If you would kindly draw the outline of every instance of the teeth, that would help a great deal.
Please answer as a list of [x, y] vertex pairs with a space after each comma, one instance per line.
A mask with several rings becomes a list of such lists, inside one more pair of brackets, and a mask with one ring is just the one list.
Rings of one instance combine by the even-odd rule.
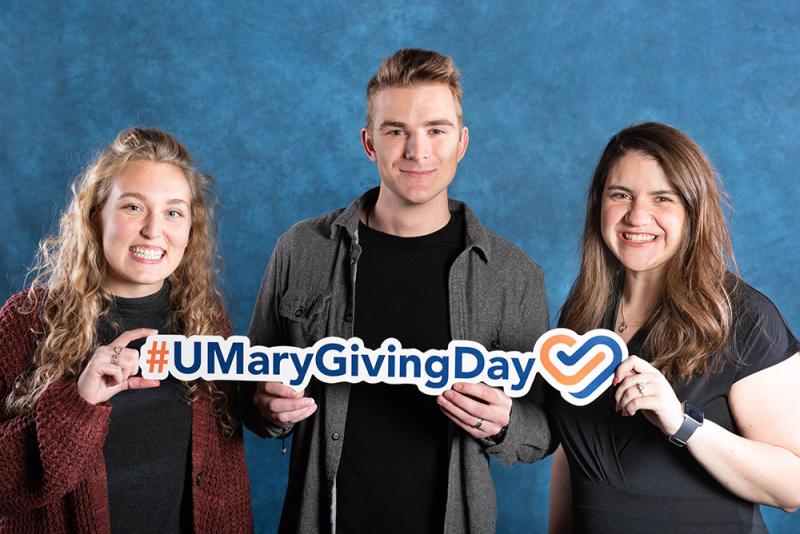
[[636, 234], [624, 233], [623, 235], [625, 239], [630, 241], [637, 242], [649, 242], [655, 240], [657, 236], [650, 234]]
[[163, 256], [164, 252], [160, 250], [156, 249], [149, 249], [137, 247], [132, 247], [130, 250], [133, 255], [140, 258], [148, 260], [158, 260]]

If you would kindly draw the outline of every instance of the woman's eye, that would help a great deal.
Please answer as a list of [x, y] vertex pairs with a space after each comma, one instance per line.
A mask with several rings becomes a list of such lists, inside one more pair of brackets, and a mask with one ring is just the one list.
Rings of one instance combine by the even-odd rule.
[[138, 212], [142, 211], [141, 207], [135, 204], [130, 204], [123, 206], [123, 209], [130, 212]]
[[615, 200], [625, 200], [629, 198], [627, 194], [619, 192], [614, 192], [616, 193], [612, 193], [610, 197]]
[[173, 218], [178, 218], [183, 217], [183, 213], [181, 211], [177, 210], [169, 210], [167, 213], [168, 217]]

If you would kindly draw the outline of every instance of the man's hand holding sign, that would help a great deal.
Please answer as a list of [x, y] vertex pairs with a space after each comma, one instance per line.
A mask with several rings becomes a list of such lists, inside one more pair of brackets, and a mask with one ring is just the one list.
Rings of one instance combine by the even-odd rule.
[[304, 389], [298, 390], [279, 382], [262, 382], [257, 385], [253, 400], [260, 413], [267, 421], [276, 426], [285, 427], [299, 422], [311, 416], [318, 408], [313, 398], [304, 396]]
[[455, 384], [451, 390], [446, 391], [437, 398], [437, 402], [446, 416], [470, 435], [476, 438], [488, 438], [500, 435], [505, 427], [509, 424], [512, 405], [512, 399], [501, 390], [478, 383], [459, 382]]
[[[499, 435], [509, 422], [512, 404], [512, 400], [499, 389], [480, 384], [464, 383], [456, 383], [452, 389], [446, 391], [436, 399], [444, 414], [451, 420], [475, 438], [485, 438]], [[258, 384], [252, 400], [263, 417], [273, 425], [284, 427], [297, 423], [313, 415], [317, 408], [314, 398], [304, 396], [304, 390], [298, 390], [278, 382], [263, 382]]]

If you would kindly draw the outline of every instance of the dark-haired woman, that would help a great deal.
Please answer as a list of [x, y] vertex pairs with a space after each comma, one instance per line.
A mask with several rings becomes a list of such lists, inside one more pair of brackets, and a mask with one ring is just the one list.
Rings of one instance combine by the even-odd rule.
[[581, 333], [601, 326], [615, 331], [627, 342], [631, 357], [618, 366], [612, 388], [588, 406], [576, 407], [564, 401], [557, 392], [548, 391], [548, 417], [561, 444], [553, 460], [550, 532], [700, 533], [767, 532], [757, 504], [765, 504], [791, 511], [800, 505], [800, 345], [770, 300], [740, 279], [735, 271], [730, 240], [721, 205], [722, 194], [716, 174], [702, 150], [682, 132], [662, 124], [646, 123], [624, 129], [610, 140], [595, 171], [589, 194], [581, 269], [560, 315], [560, 325]]

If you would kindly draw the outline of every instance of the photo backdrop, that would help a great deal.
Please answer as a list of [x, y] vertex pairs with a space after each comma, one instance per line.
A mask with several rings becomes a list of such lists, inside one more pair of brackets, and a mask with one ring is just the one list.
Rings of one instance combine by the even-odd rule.
[[[74, 2], [6, 0], [0, 8], [0, 124], [0, 222], [5, 234], [0, 250], [4, 298], [23, 287], [39, 238], [54, 230], [56, 217], [65, 204], [69, 183], [98, 148], [126, 126], [141, 125], [162, 128], [178, 136], [216, 179], [220, 251], [224, 259], [221, 280], [236, 334], [244, 334], [269, 254], [278, 236], [295, 222], [342, 206], [379, 181], [374, 167], [362, 153], [358, 136], [365, 117], [365, 85], [382, 58], [403, 47], [430, 48], [453, 56], [463, 73], [464, 116], [472, 141], [449, 193], [468, 202], [487, 226], [519, 245], [543, 267], [553, 322], [576, 273], [586, 191], [593, 168], [609, 136], [634, 121], [664, 121], [689, 133], [707, 152], [722, 176], [734, 208], [730, 218], [739, 268], [744, 278], [776, 303], [796, 335], [800, 334], [800, 249], [797, 245], [800, 149], [800, 4], [781, 0], [764, 5], [742, 1], [674, 2], [451, 2], [363, 0], [337, 3], [175, 1]], [[549, 460], [509, 469], [494, 465], [499, 507], [498, 533], [544, 532], [547, 516]], [[280, 455], [278, 442], [265, 442], [248, 433], [246, 441], [258, 532], [275, 531], [286, 484], [288, 457]], [[799, 531], [800, 515], [764, 508], [772, 533]]]

